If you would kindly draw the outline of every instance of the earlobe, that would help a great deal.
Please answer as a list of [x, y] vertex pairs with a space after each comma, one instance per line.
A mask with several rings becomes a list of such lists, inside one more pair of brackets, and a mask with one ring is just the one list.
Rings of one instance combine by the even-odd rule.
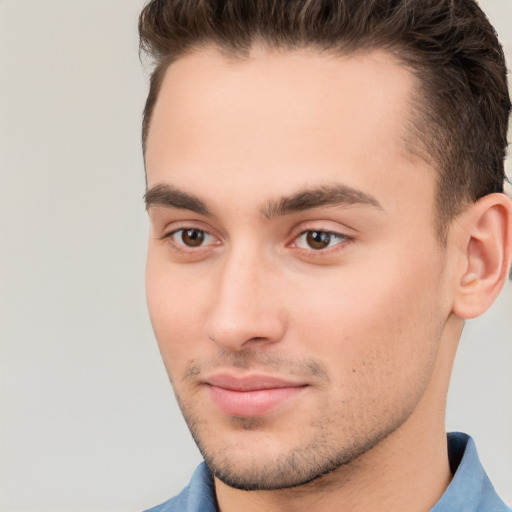
[[484, 313], [495, 300], [509, 274], [512, 251], [512, 201], [504, 194], [496, 193], [485, 196], [472, 206], [462, 215], [460, 237], [462, 259], [453, 309], [453, 313], [462, 318], [467, 319], [476, 317]]

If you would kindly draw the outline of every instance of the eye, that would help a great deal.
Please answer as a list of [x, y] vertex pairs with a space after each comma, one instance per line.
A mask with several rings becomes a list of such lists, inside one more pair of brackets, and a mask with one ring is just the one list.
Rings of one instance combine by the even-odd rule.
[[206, 231], [194, 228], [187, 228], [174, 231], [167, 236], [176, 244], [180, 246], [184, 246], [190, 248], [200, 247], [200, 246], [213, 244], [215, 239], [212, 235], [208, 234]]
[[316, 230], [308, 230], [299, 235], [296, 239], [296, 246], [303, 249], [312, 249], [316, 251], [330, 248], [348, 240], [348, 237], [338, 233]]

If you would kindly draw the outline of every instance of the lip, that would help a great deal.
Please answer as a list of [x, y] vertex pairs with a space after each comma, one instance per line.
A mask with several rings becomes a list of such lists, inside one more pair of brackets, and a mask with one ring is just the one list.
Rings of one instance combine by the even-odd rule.
[[302, 392], [308, 385], [304, 383], [293, 382], [278, 377], [263, 375], [234, 376], [226, 374], [217, 374], [204, 379], [211, 399], [216, 406], [226, 415], [238, 417], [259, 417], [270, 413]]

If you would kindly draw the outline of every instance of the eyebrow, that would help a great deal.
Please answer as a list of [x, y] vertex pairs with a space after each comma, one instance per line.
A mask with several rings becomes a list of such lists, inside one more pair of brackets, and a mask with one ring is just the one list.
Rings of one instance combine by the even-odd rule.
[[369, 206], [384, 211], [384, 209], [376, 198], [360, 190], [341, 184], [334, 184], [315, 187], [306, 189], [292, 195], [268, 202], [261, 210], [263, 215], [268, 219], [293, 213], [325, 206]]
[[[267, 202], [261, 209], [261, 213], [268, 219], [324, 206], [370, 206], [382, 210], [382, 206], [376, 198], [362, 191], [343, 184], [334, 184], [307, 188], [291, 195]], [[202, 215], [210, 216], [213, 214], [203, 201], [195, 196], [168, 185], [160, 184], [154, 186], [145, 193], [144, 198], [147, 211], [152, 207], [159, 206], [189, 210]]]
[[189, 210], [199, 214], [210, 216], [212, 214], [205, 203], [198, 198], [188, 193], [181, 191], [174, 187], [167, 185], [159, 184], [161, 185], [156, 185], [147, 191], [144, 196], [146, 210], [148, 210], [152, 207], [161, 206], [173, 208]]

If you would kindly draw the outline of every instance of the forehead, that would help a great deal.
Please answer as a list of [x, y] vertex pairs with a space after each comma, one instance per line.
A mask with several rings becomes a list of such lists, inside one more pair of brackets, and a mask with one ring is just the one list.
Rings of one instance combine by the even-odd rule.
[[180, 187], [199, 189], [204, 185], [207, 193], [221, 183], [223, 193], [254, 196], [258, 181], [266, 181], [268, 194], [278, 195], [315, 181], [326, 182], [339, 178], [348, 186], [377, 188], [381, 185], [403, 188], [405, 172], [409, 181], [426, 180], [415, 167], [427, 167], [406, 151], [408, 135], [411, 130], [412, 96], [417, 86], [416, 78], [390, 55], [384, 52], [361, 53], [344, 56], [321, 53], [315, 50], [267, 50], [255, 47], [247, 59], [230, 59], [214, 48], [199, 50], [174, 62], [166, 72], [155, 107], [147, 141], [146, 160], [149, 187], [162, 182], [169, 182]]

